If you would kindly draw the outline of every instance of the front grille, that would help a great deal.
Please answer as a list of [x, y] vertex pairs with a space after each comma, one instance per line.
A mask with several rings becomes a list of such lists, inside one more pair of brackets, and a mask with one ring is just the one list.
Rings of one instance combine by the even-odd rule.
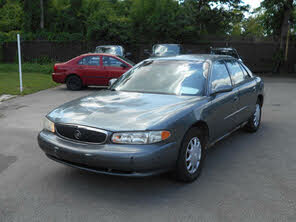
[[75, 125], [61, 124], [55, 124], [56, 131], [58, 135], [65, 138], [79, 142], [96, 143], [97, 143], [101, 144], [105, 142], [107, 138], [107, 132], [102, 130], [97, 129], [88, 127]]

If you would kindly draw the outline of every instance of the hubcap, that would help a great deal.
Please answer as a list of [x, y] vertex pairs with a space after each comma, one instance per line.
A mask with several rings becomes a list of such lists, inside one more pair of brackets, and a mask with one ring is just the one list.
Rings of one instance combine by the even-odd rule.
[[187, 170], [190, 174], [194, 174], [198, 168], [200, 164], [201, 159], [201, 155], [202, 149], [200, 141], [197, 137], [195, 137], [191, 139], [187, 146], [186, 153], [186, 164]]
[[71, 87], [74, 88], [79, 88], [80, 87], [80, 83], [79, 80], [75, 79], [71, 79], [70, 82]]
[[260, 113], [261, 110], [259, 109], [261, 109], [259, 104], [256, 104], [256, 110], [254, 114], [253, 122], [255, 127], [258, 127], [260, 120], [261, 111]]

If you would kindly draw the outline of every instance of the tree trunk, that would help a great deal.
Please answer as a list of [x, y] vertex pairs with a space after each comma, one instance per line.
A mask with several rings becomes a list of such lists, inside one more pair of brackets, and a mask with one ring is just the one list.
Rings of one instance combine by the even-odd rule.
[[43, 29], [44, 29], [44, 4], [43, 0], [40, 0], [40, 28]]
[[[285, 46], [289, 30], [290, 24], [289, 26], [289, 21], [291, 17], [293, 9], [293, 0], [287, 0], [287, 2], [284, 7], [284, 15], [281, 24], [280, 43], [279, 49], [280, 53], [284, 56], [285, 52], [284, 51], [286, 47]], [[288, 72], [287, 67], [285, 63], [287, 59], [288, 58], [286, 58], [281, 61], [279, 61], [278, 69], [280, 69], [277, 71], [284, 72]]]
[[285, 7], [285, 10], [283, 18], [281, 25], [281, 29], [280, 44], [280, 48], [282, 51], [284, 47], [284, 43], [286, 39], [288, 33], [289, 25], [289, 21], [292, 13], [293, 5], [293, 0], [288, 0], [288, 1]]

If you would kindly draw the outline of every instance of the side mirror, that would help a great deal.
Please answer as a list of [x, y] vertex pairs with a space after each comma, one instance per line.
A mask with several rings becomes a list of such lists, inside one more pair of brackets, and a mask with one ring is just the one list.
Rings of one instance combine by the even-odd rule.
[[240, 58], [237, 60], [242, 63], [243, 63], [243, 60]]
[[221, 86], [219, 87], [215, 88], [217, 89], [212, 90], [212, 92], [210, 94], [211, 96], [216, 95], [220, 93], [231, 92], [233, 88], [231, 87], [233, 86]]
[[109, 87], [111, 87], [117, 80], [117, 78], [112, 78], [114, 79], [110, 79], [109, 82]]

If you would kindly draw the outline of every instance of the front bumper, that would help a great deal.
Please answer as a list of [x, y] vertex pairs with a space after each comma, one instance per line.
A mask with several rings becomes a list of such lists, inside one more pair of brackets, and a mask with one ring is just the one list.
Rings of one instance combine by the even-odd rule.
[[38, 137], [38, 142], [40, 147], [50, 159], [70, 166], [89, 171], [98, 173], [123, 176], [136, 177], [140, 177], [149, 176], [162, 173], [174, 168], [176, 163], [179, 149], [177, 144], [173, 142], [165, 144], [163, 143], [148, 145], [126, 145], [106, 143], [101, 145], [97, 144], [90, 144], [78, 143], [58, 137], [57, 135], [47, 131], [41, 131]]

